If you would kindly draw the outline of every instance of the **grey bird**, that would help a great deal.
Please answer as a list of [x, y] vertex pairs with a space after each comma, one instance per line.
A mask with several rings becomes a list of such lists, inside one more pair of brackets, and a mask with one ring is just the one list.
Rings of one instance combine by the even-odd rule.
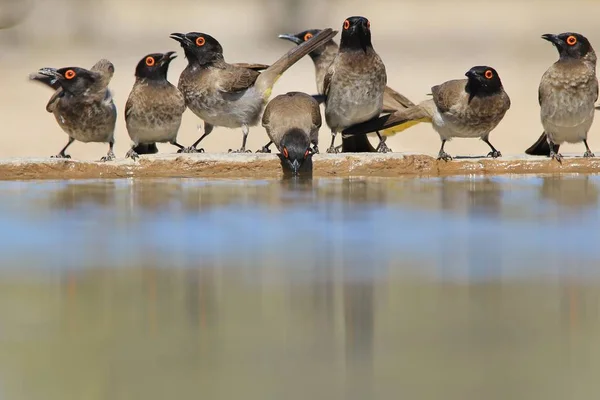
[[457, 137], [462, 138], [480, 138], [491, 148], [490, 157], [500, 157], [501, 153], [489, 141], [490, 132], [500, 123], [511, 104], [509, 97], [505, 91], [499, 76], [496, 70], [487, 66], [475, 66], [466, 73], [467, 79], [454, 80], [448, 81], [431, 89], [433, 98], [414, 106], [347, 129], [343, 133], [362, 134], [380, 130], [385, 134], [392, 134], [403, 131], [409, 127], [421, 122], [430, 122], [440, 136], [442, 143], [437, 158], [448, 161], [453, 158], [445, 152], [444, 147], [447, 141]]
[[102, 157], [101, 161], [109, 161], [115, 158], [113, 150], [114, 144], [114, 134], [117, 112], [108, 84], [114, 72], [114, 65], [104, 60], [95, 65], [96, 70], [88, 70], [77, 67], [70, 67], [58, 69], [52, 68], [42, 68], [37, 73], [30, 75], [30, 79], [42, 82], [56, 90], [46, 106], [46, 110], [54, 115], [59, 125], [69, 137], [68, 142], [55, 158], [71, 158], [66, 153], [67, 148], [76, 140], [86, 143], [91, 142], [109, 143], [109, 150], [106, 156]]
[[335, 32], [330, 29], [325, 29], [310, 40], [291, 50], [262, 72], [255, 70], [263, 68], [250, 68], [225, 62], [223, 55], [223, 48], [217, 40], [208, 34], [193, 32], [185, 34], [175, 33], [170, 36], [180, 43], [188, 60], [188, 65], [180, 76], [178, 87], [183, 94], [188, 108], [204, 121], [204, 134], [185, 152], [196, 152], [198, 144], [211, 132], [214, 126], [233, 128], [241, 127], [243, 135], [242, 146], [237, 152], [246, 152], [246, 142], [250, 127], [258, 124], [260, 117], [269, 98], [274, 84], [285, 71], [304, 56], [335, 36]]
[[177, 142], [177, 136], [184, 112], [186, 108], [184, 98], [180, 91], [167, 80], [169, 65], [176, 57], [175, 52], [149, 54], [138, 63], [135, 73], [136, 80], [126, 103], [125, 114], [126, 126], [133, 145], [126, 156], [134, 159], [138, 158], [137, 147], [141, 144], [170, 143], [180, 149], [185, 148]]
[[584, 142], [586, 150], [583, 157], [594, 157], [587, 143], [588, 132], [593, 122], [595, 110], [594, 105], [598, 97], [598, 81], [596, 75], [596, 54], [587, 38], [580, 34], [568, 32], [560, 34], [543, 34], [542, 38], [553, 43], [559, 53], [559, 60], [552, 65], [543, 75], [539, 87], [539, 102], [541, 109], [541, 120], [544, 131], [538, 140], [529, 148], [525, 152], [530, 155], [539, 155], [548, 156], [561, 162], [563, 157], [559, 152], [559, 147], [563, 142], [572, 143]]
[[291, 92], [274, 97], [268, 104], [263, 114], [262, 124], [265, 128], [270, 140], [259, 152], [270, 152], [269, 147], [273, 143], [282, 155], [287, 165], [293, 173], [297, 174], [302, 165], [312, 152], [318, 153], [318, 134], [322, 121], [318, 102], [310, 95], [299, 92]]
[[[325, 96], [323, 96], [323, 86], [324, 78], [330, 66], [333, 62], [338, 52], [339, 46], [334, 40], [330, 40], [322, 46], [316, 49], [309, 54], [314, 64], [318, 95], [313, 97], [317, 98], [321, 102], [325, 100]], [[414, 105], [414, 103], [388, 86], [386, 86], [384, 91], [383, 108], [382, 113], [391, 113]], [[342, 135], [342, 152], [372, 152], [376, 151], [370, 143], [368, 139], [365, 135]], [[311, 29], [295, 34], [280, 34], [279, 38], [287, 40], [299, 45], [308, 40], [321, 31], [318, 29]]]
[[[325, 120], [331, 130], [332, 138], [328, 153], [336, 153], [335, 140], [337, 133], [353, 125], [367, 121], [379, 116], [383, 109], [383, 101], [387, 78], [385, 67], [381, 59], [372, 47], [370, 23], [366, 18], [358, 16], [348, 18], [344, 21], [342, 34], [338, 53], [324, 76], [323, 85], [323, 93], [326, 97], [325, 104]], [[389, 151], [382, 136], [377, 131], [380, 141], [377, 150], [383, 152]]]

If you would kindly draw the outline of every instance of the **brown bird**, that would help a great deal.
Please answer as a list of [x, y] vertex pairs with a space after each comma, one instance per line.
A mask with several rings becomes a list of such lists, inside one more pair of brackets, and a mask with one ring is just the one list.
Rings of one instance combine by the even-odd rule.
[[[381, 59], [372, 47], [370, 23], [365, 17], [355, 16], [344, 20], [342, 35], [338, 52], [333, 62], [325, 75], [323, 82], [323, 93], [326, 97], [325, 106], [325, 118], [332, 134], [331, 144], [327, 151], [329, 153], [336, 153], [335, 140], [337, 133], [353, 125], [373, 119], [381, 113], [383, 108], [383, 100], [387, 79], [385, 67]], [[384, 139], [377, 131], [380, 141], [377, 150], [383, 152], [389, 151]]]
[[106, 156], [102, 157], [101, 161], [109, 161], [115, 158], [113, 150], [114, 144], [114, 131], [117, 113], [108, 84], [114, 72], [114, 66], [108, 60], [102, 60], [89, 70], [76, 67], [71, 67], [58, 69], [52, 68], [42, 68], [36, 73], [30, 75], [30, 79], [41, 82], [53, 88], [55, 92], [46, 106], [46, 110], [54, 115], [59, 125], [69, 137], [68, 144], [54, 157], [59, 158], [71, 158], [64, 152], [76, 140], [83, 142], [100, 142], [109, 143], [109, 150]]
[[167, 80], [169, 65], [176, 56], [174, 52], [149, 54], [138, 63], [135, 73], [136, 80], [126, 104], [125, 113], [126, 126], [133, 145], [126, 156], [135, 159], [139, 156], [135, 149], [141, 144], [151, 144], [168, 142], [181, 149], [185, 148], [176, 141], [183, 114], [186, 108], [184, 98], [180, 91]]
[[485, 66], [477, 66], [472, 68], [465, 74], [468, 79], [452, 80], [432, 88], [433, 99], [427, 100], [417, 105], [347, 129], [343, 133], [362, 134], [379, 130], [386, 130], [385, 134], [399, 132], [420, 122], [429, 122], [439, 134], [442, 142], [438, 158], [448, 161], [453, 158], [444, 151], [445, 142], [455, 137], [472, 138], [480, 138], [489, 145], [492, 151], [487, 155], [496, 158], [502, 155], [489, 141], [489, 133], [500, 123], [510, 106], [510, 99], [504, 90], [499, 76], [495, 69]]
[[[325, 96], [323, 96], [323, 86], [324, 78], [330, 66], [338, 53], [339, 46], [334, 40], [330, 40], [322, 46], [309, 53], [309, 55], [314, 63], [317, 89], [319, 96], [313, 96], [321, 102], [325, 100]], [[391, 113], [414, 105], [414, 103], [388, 86], [385, 87], [383, 102], [383, 113]], [[372, 152], [376, 151], [370, 143], [366, 135], [342, 135], [342, 152]], [[280, 34], [279, 38], [287, 40], [299, 45], [308, 40], [321, 31], [318, 29], [311, 29], [295, 34]]]
[[559, 52], [559, 60], [548, 69], [542, 77], [539, 88], [539, 102], [541, 109], [541, 119], [544, 131], [538, 140], [529, 148], [525, 152], [530, 155], [543, 155], [548, 156], [561, 162], [563, 157], [558, 153], [560, 144], [565, 143], [576, 143], [583, 142], [586, 148], [585, 157], [594, 157], [587, 143], [588, 132], [593, 122], [595, 110], [594, 105], [598, 97], [598, 81], [596, 75], [596, 54], [587, 38], [580, 34], [567, 32], [558, 35], [550, 34], [542, 35], [542, 39], [552, 42]]
[[265, 128], [270, 139], [260, 152], [270, 152], [269, 146], [274, 143], [285, 159], [287, 165], [293, 173], [297, 174], [300, 168], [311, 152], [311, 142], [313, 146], [312, 152], [318, 153], [318, 134], [322, 121], [318, 102], [310, 95], [299, 92], [289, 92], [289, 93], [277, 96], [269, 102], [265, 109], [262, 120], [262, 124]]
[[170, 36], [180, 43], [188, 60], [188, 65], [181, 75], [178, 87], [183, 94], [188, 108], [204, 121], [204, 134], [185, 152], [197, 152], [196, 146], [212, 131], [214, 126], [233, 128], [241, 127], [243, 135], [242, 147], [236, 152], [246, 152], [246, 142], [250, 126], [258, 124], [262, 112], [271, 94], [273, 85], [286, 70], [304, 56], [328, 41], [336, 35], [331, 29], [326, 29], [305, 43], [294, 48], [262, 72], [249, 68], [229, 64], [224, 60], [222, 47], [218, 41], [208, 34], [193, 32], [187, 34], [175, 33]]

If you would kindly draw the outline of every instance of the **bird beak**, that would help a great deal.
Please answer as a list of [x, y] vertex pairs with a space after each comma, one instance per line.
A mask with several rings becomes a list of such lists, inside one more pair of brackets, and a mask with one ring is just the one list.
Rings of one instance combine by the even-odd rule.
[[63, 78], [63, 76], [57, 72], [57, 69], [53, 68], [43, 68], [38, 71], [38, 74], [49, 77], [56, 78]]
[[465, 75], [466, 77], [471, 78], [475, 78], [476, 75], [475, 74], [473, 71], [470, 70], [465, 73]]
[[560, 44], [560, 40], [557, 35], [553, 34], [545, 34], [541, 36], [541, 38], [551, 42], [552, 43], [556, 45]]
[[161, 65], [164, 65], [168, 64], [176, 58], [177, 58], [177, 56], [175, 52], [168, 52], [164, 54], [160, 61]]
[[298, 173], [300, 168], [300, 164], [298, 160], [294, 160], [291, 164], [292, 168], [292, 171], [294, 175], [298, 175]]
[[191, 44], [191, 42], [187, 37], [185, 34], [179, 33], [172, 33], [171, 35], [170, 33], [170, 38], [177, 41], [183, 46], [190, 44]]
[[281, 34], [277, 36], [279, 37], [278, 38], [287, 40], [292, 42], [298, 45], [302, 44], [304, 41], [300, 38], [299, 38], [292, 34]]

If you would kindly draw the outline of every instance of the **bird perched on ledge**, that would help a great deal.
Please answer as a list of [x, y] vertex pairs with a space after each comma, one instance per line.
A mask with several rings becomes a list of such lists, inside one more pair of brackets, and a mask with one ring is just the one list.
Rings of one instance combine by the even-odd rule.
[[76, 140], [83, 142], [100, 142], [109, 144], [109, 150], [106, 156], [102, 157], [101, 161], [109, 161], [115, 158], [113, 150], [114, 144], [114, 131], [117, 113], [108, 85], [114, 73], [114, 65], [106, 60], [102, 60], [89, 70], [77, 67], [70, 67], [58, 69], [52, 68], [42, 68], [36, 73], [30, 75], [30, 79], [40, 82], [56, 90], [45, 108], [48, 112], [53, 113], [59, 125], [69, 137], [68, 144], [54, 157], [59, 158], [71, 158], [65, 152], [70, 145]]
[[586, 148], [585, 157], [594, 157], [587, 143], [588, 132], [593, 122], [595, 111], [594, 105], [598, 97], [598, 81], [596, 75], [596, 54], [587, 38], [580, 34], [567, 32], [560, 34], [546, 34], [541, 37], [551, 42], [557, 49], [559, 53], [559, 60], [552, 65], [543, 75], [539, 87], [539, 102], [541, 109], [541, 120], [544, 131], [538, 140], [529, 148], [525, 152], [530, 155], [541, 155], [548, 156], [561, 162], [563, 157], [559, 152], [559, 145], [565, 142], [570, 143], [583, 142]]
[[255, 69], [227, 63], [224, 59], [222, 46], [217, 40], [208, 34], [193, 32], [185, 34], [173, 33], [170, 37], [180, 43], [188, 60], [188, 65], [180, 76], [178, 87], [183, 94], [188, 108], [204, 121], [204, 134], [185, 152], [197, 152], [196, 148], [203, 138], [210, 134], [214, 126], [233, 128], [241, 127], [243, 135], [242, 146], [237, 152], [246, 152], [246, 142], [250, 127], [258, 124], [262, 112], [271, 94], [273, 85], [285, 71], [304, 56], [328, 41], [336, 35], [331, 29], [325, 29], [310, 40], [291, 50], [261, 73]]
[[437, 159], [448, 161], [453, 158], [444, 151], [445, 142], [455, 137], [472, 138], [480, 138], [489, 145], [492, 151], [487, 155], [496, 158], [502, 155], [489, 141], [489, 133], [500, 123], [510, 106], [510, 99], [504, 90], [499, 76], [495, 69], [485, 66], [477, 66], [472, 68], [466, 73], [467, 79], [455, 80], [448, 81], [432, 88], [433, 99], [427, 100], [417, 105], [347, 129], [343, 133], [362, 134], [385, 129], [387, 134], [401, 131], [420, 122], [429, 122], [439, 134], [442, 142]]
[[126, 156], [135, 159], [139, 157], [135, 149], [141, 144], [151, 145], [157, 142], [161, 143], [168, 142], [181, 149], [185, 148], [176, 141], [183, 114], [186, 108], [184, 98], [180, 91], [167, 80], [167, 75], [170, 63], [177, 57], [174, 52], [163, 53], [149, 54], [138, 63], [135, 73], [136, 80], [126, 104], [125, 113], [126, 126], [133, 145]]

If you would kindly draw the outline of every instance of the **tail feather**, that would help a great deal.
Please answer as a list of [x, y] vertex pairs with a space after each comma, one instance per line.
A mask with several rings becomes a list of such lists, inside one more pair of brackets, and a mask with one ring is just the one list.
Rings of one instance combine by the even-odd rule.
[[285, 71], [304, 56], [321, 46], [333, 38], [338, 33], [329, 28], [322, 31], [309, 40], [291, 49], [283, 56], [260, 74], [256, 81], [255, 86], [262, 93], [265, 100], [269, 98], [274, 84]]
[[384, 94], [383, 112], [394, 112], [401, 109], [411, 107], [415, 105], [414, 103], [404, 96], [391, 88], [386, 86]]
[[[550, 145], [549, 145], [546, 133], [544, 132], [533, 145], [528, 148], [525, 153], [529, 155], [542, 156], [550, 156]], [[554, 143], [554, 153], [558, 153], [560, 145]]]
[[375, 152], [376, 150], [371, 144], [366, 135], [342, 135], [342, 152], [347, 153], [354, 153]]
[[431, 123], [432, 113], [430, 109], [429, 101], [427, 101], [415, 106], [400, 110], [392, 114], [388, 114], [372, 120], [350, 127], [343, 131], [344, 134], [365, 134], [378, 131], [385, 136], [389, 136], [405, 130], [410, 127], [422, 122], [426, 122]]
[[132, 149], [139, 155], [150, 154], [154, 154], [158, 153], [158, 149], [156, 145], [156, 143], [141, 143], [136, 146]]

